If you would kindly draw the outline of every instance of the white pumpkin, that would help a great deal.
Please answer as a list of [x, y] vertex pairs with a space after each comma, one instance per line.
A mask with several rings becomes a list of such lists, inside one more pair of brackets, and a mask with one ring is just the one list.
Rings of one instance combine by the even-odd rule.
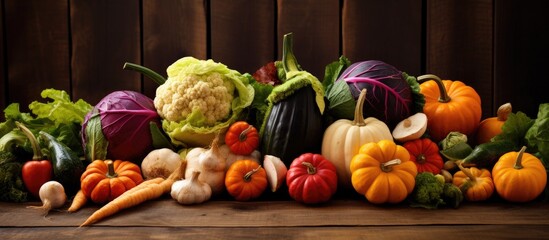
[[340, 119], [331, 124], [326, 130], [323, 137], [321, 153], [324, 157], [336, 166], [338, 177], [338, 182], [341, 187], [348, 188], [352, 188], [351, 180], [350, 163], [353, 156], [357, 154], [359, 149], [363, 144], [371, 142], [377, 142], [381, 140], [393, 140], [391, 132], [387, 125], [383, 122], [373, 117], [364, 118], [362, 109], [366, 95], [366, 89], [363, 89], [356, 103], [354, 120]]

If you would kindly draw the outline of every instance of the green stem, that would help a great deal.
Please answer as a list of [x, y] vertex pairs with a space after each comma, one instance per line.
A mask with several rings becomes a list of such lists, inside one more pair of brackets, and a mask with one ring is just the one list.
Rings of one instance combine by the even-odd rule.
[[424, 75], [417, 77], [417, 81], [420, 82], [422, 82], [430, 80], [434, 80], [436, 83], [439, 89], [440, 93], [440, 97], [439, 97], [438, 101], [442, 103], [446, 103], [451, 101], [451, 98], [448, 96], [447, 91], [442, 81], [438, 76], [431, 74], [426, 74], [428, 75]]
[[43, 156], [42, 156], [40, 148], [38, 144], [38, 141], [32, 132], [25, 126], [21, 123], [17, 121], [16, 120], [16, 125], [24, 134], [29, 140], [31, 144], [33, 151], [33, 160], [42, 160]]
[[292, 33], [288, 33], [284, 35], [283, 39], [283, 43], [282, 62], [284, 70], [287, 73], [291, 71], [301, 71], [301, 69], [293, 52], [293, 37]]
[[160, 85], [164, 84], [166, 80], [164, 77], [152, 70], [143, 66], [137, 64], [126, 62], [123, 67], [123, 69], [129, 70], [128, 69], [136, 71], [150, 78], [159, 85]]

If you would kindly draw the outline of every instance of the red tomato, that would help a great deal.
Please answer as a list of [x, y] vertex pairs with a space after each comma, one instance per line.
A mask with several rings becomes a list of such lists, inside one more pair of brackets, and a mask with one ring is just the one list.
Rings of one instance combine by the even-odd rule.
[[288, 170], [286, 178], [286, 182], [289, 190], [289, 194], [295, 201], [311, 204], [325, 202], [329, 200], [337, 190], [337, 175], [335, 166], [320, 154], [306, 153], [300, 156], [293, 161]]

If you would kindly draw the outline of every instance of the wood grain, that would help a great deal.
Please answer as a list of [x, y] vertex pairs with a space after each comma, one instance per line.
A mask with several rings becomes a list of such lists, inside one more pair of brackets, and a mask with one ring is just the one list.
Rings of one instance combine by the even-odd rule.
[[70, 239], [76, 235], [80, 238], [87, 239], [97, 238], [101, 236], [123, 236], [145, 238], [206, 238], [301, 239], [360, 239], [365, 238], [404, 239], [439, 239], [442, 235], [446, 239], [466, 239], [473, 238], [486, 239], [513, 238], [528, 239], [544, 237], [549, 233], [549, 204], [540, 202], [533, 202], [522, 204], [515, 204], [503, 202], [464, 203], [459, 209], [446, 209], [428, 210], [420, 208], [409, 208], [406, 204], [388, 205], [373, 205], [364, 200], [350, 199], [335, 199], [325, 204], [312, 206], [300, 204], [294, 201], [264, 201], [244, 202], [212, 200], [202, 204], [189, 206], [180, 205], [169, 197], [144, 203], [134, 208], [128, 209], [89, 227], [77, 228], [98, 206], [89, 205], [74, 214], [63, 211], [53, 211], [44, 219], [36, 209], [27, 209], [27, 205], [38, 205], [39, 203], [27, 203], [17, 204], [0, 202], [0, 239], [30, 239], [43, 238]]
[[537, 118], [538, 108], [541, 103], [549, 103], [549, 95], [547, 89], [549, 78], [542, 73], [547, 69], [549, 52], [549, 16], [546, 11], [549, 7], [549, 1], [528, 0], [530, 1], [503, 1], [495, 3], [495, 44], [494, 67], [495, 83], [494, 87], [495, 97], [494, 102], [496, 107], [509, 101], [513, 106], [513, 111], [522, 111], [532, 118]]
[[342, 12], [342, 24], [343, 54], [353, 62], [369, 60], [380, 60], [392, 65], [401, 70], [415, 76], [421, 73], [422, 69], [422, 55], [423, 51], [422, 40], [422, 1], [416, 0], [394, 1], [372, 1], [350, 0], [344, 2]]
[[[207, 9], [205, 0], [165, 0], [161, 1], [151, 0], [143, 0], [143, 65], [166, 77], [166, 71], [167, 67], [180, 58], [187, 56], [192, 56], [199, 59], [206, 59], [208, 50], [207, 37]], [[158, 85], [149, 79], [144, 79], [144, 93], [149, 97], [153, 98]]]
[[275, 1], [269, 0], [234, 0], [230, 1], [220, 0], [211, 0], [211, 15], [210, 13], [211, 25], [210, 31], [211, 37], [211, 57], [214, 61], [223, 63], [229, 67], [243, 73], [253, 73], [262, 66], [268, 62], [276, 60], [276, 45], [275, 18], [276, 14], [275, 5]]
[[44, 0], [30, 0], [26, 1], [10, 0], [4, 0], [4, 18], [5, 22], [4, 37], [6, 62], [7, 79], [5, 81], [7, 103], [16, 102], [20, 103], [21, 111], [27, 112], [29, 103], [35, 100], [43, 101], [40, 94], [44, 88], [54, 88], [71, 92], [71, 83], [69, 67], [69, 35], [67, 7], [67, 1]]
[[141, 74], [127, 71], [122, 69], [124, 62], [133, 62], [140, 63], [141, 53], [139, 0], [127, 0], [111, 1], [107, 0], [87, 1], [80, 1], [70, 0], [70, 6], [72, 47], [71, 72], [72, 70], [73, 97], [84, 99], [93, 105], [106, 95], [117, 90], [126, 90], [141, 91]]
[[278, 9], [277, 18], [277, 35], [278, 55], [277, 59], [281, 59], [282, 53], [282, 41], [284, 34], [293, 32], [293, 49], [298, 62], [303, 69], [311, 73], [321, 80], [323, 79], [326, 65], [338, 59], [340, 55], [340, 5], [338, 0], [305, 0], [301, 1], [283, 0], [279, 0], [277, 5]]
[[493, 52], [493, 0], [442, 1], [427, 0], [426, 25], [426, 72], [434, 74], [444, 79], [459, 80], [473, 87], [481, 98], [483, 117], [494, 116], [494, 103]]
[[80, 239], [116, 239], [121, 236], [142, 239], [291, 239], [308, 240], [329, 239], [333, 240], [372, 239], [490, 239], [545, 239], [549, 231], [546, 225], [491, 225], [471, 225], [445, 226], [441, 225], [433, 226], [380, 226], [366, 227], [358, 226], [336, 227], [329, 226], [325, 227], [245, 227], [177, 227], [100, 227], [82, 228], [66, 227], [50, 228], [46, 227], [32, 228], [5, 228], [0, 231], [0, 238], [5, 239], [75, 239], [75, 235]]

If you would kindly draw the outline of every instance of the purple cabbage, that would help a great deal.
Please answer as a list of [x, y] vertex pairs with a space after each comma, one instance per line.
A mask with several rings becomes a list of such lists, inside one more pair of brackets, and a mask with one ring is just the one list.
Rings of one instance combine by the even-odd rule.
[[345, 81], [349, 87], [349, 90], [356, 101], [362, 89], [367, 89], [367, 95], [364, 104], [363, 110], [365, 117], [374, 117], [384, 122], [391, 128], [395, 126], [399, 122], [412, 114], [413, 108], [412, 90], [406, 78], [405, 74], [389, 64], [376, 60], [371, 60], [354, 63], [344, 70], [336, 81], [336, 85], [340, 81]]
[[156, 110], [152, 99], [138, 92], [130, 91], [115, 91], [104, 97], [86, 116], [81, 130], [82, 140], [87, 158], [92, 161], [98, 159], [117, 159], [131, 161], [139, 164], [148, 152], [152, 151], [153, 147], [153, 142], [150, 127], [151, 121], [161, 128], [161, 119]]

